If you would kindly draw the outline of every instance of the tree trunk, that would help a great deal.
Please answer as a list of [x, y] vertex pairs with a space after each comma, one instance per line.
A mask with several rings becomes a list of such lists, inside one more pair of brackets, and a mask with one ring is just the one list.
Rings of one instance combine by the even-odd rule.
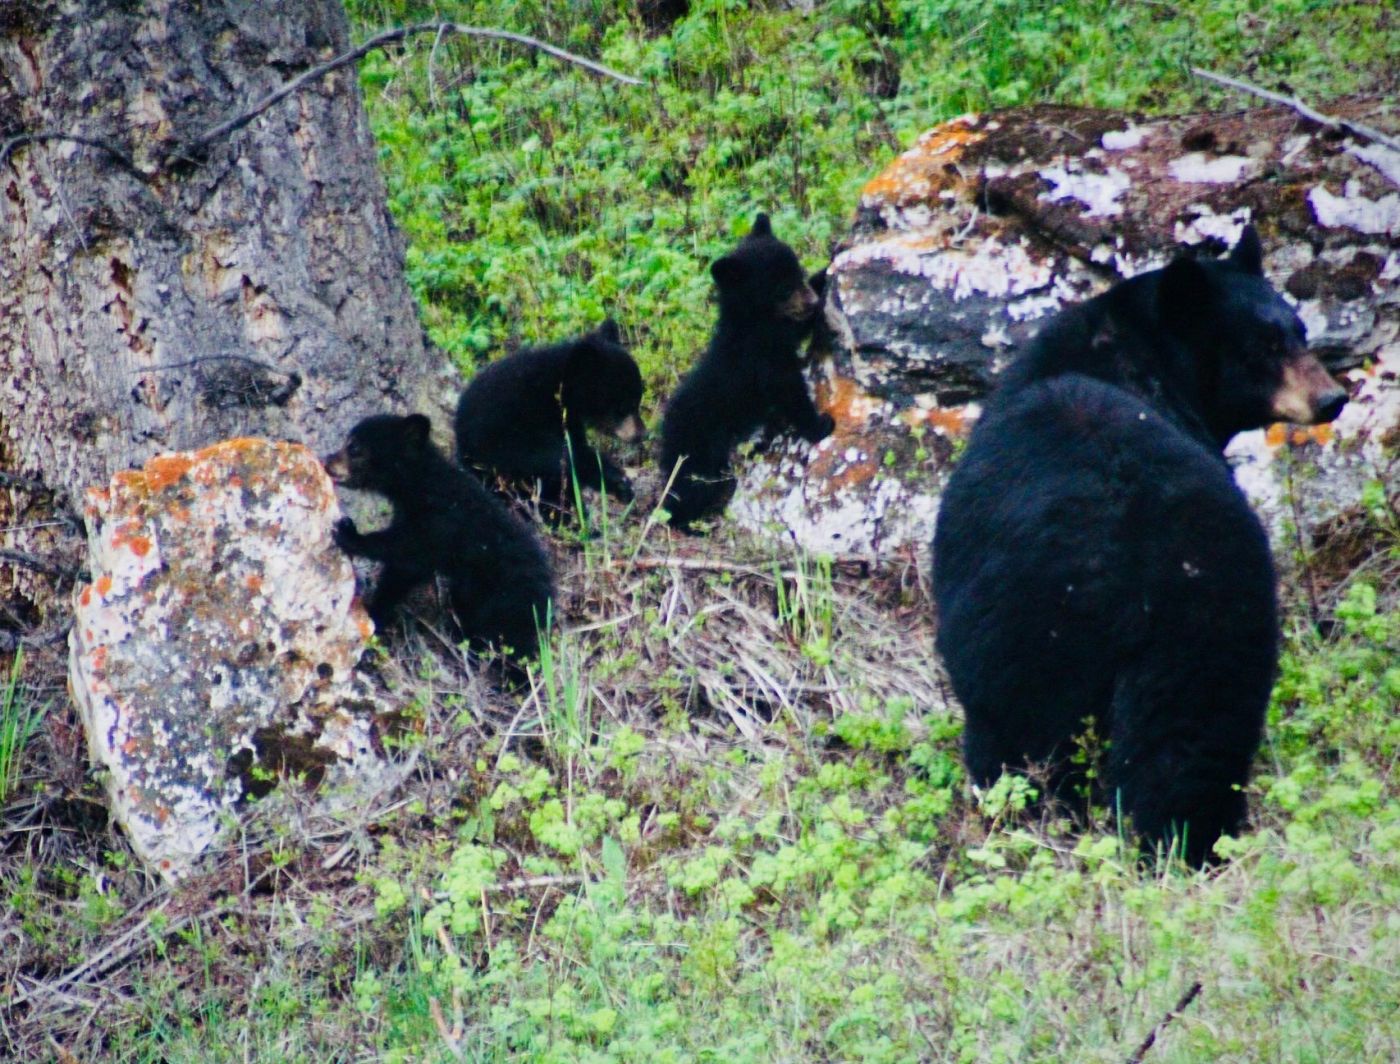
[[[293, 439], [323, 450], [366, 412], [388, 409], [440, 410], [456, 375], [426, 342], [403, 277], [403, 244], [390, 219], [353, 65], [321, 78], [188, 160], [179, 149], [299, 73], [349, 48], [348, 23], [340, 0], [109, 3], [105, 0], [7, 0], [0, 9], [0, 141], [25, 133], [87, 138], [103, 148], [63, 139], [25, 140], [0, 161], [0, 461], [0, 547], [46, 556], [56, 546], [53, 528], [27, 528], [45, 513], [32, 483], [16, 488], [16, 473], [76, 505], [84, 488], [164, 450], [198, 447], [237, 434]], [[0, 601], [20, 590], [33, 597], [37, 572], [13, 568], [0, 553]]]

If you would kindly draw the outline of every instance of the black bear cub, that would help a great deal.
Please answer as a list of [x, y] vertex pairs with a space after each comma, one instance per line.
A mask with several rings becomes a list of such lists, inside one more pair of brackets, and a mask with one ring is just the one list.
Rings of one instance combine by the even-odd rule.
[[382, 572], [367, 605], [375, 624], [383, 631], [406, 594], [438, 573], [448, 580], [452, 616], [461, 635], [477, 650], [491, 646], [529, 657], [537, 651], [537, 632], [548, 623], [553, 593], [549, 562], [534, 533], [468, 472], [457, 467], [431, 443], [429, 419], [418, 414], [407, 416], [379, 415], [364, 419], [350, 431], [345, 448], [323, 459], [328, 473], [338, 485], [380, 493], [393, 505], [392, 521], [384, 530], [361, 534], [349, 517], [341, 520], [334, 530], [335, 543], [348, 553], [384, 563]]
[[1306, 348], [1303, 324], [1263, 276], [1260, 243], [1248, 227], [1224, 261], [1183, 259], [1129, 280], [1051, 320], [1010, 368], [978, 423], [942, 497], [933, 546], [939, 649], [966, 714], [965, 755], [972, 780], [987, 786], [1006, 768], [1044, 767], [1053, 794], [1069, 800], [1088, 785], [1075, 749], [1089, 730], [1108, 745], [1099, 799], [1130, 817], [1146, 848], [1173, 848], [1194, 866], [1210, 862], [1216, 840], [1241, 828], [1247, 809], [1242, 789], [1259, 743], [1276, 668], [1279, 628], [1271, 554], [1264, 530], [1232, 477], [1221, 451], [1234, 434], [1279, 420], [1321, 424], [1338, 416], [1347, 395]]
[[812, 443], [829, 436], [835, 424], [830, 414], [817, 412], [802, 375], [797, 348], [812, 330], [819, 302], [791, 248], [774, 236], [767, 214], [759, 213], [750, 232], [732, 252], [711, 264], [719, 298], [719, 319], [707, 350], [678, 388], [666, 408], [662, 426], [661, 469], [663, 477], [675, 476], [663, 503], [675, 528], [688, 531], [695, 520], [724, 510], [736, 481], [730, 472], [730, 455], [735, 446], [760, 428], [774, 433], [790, 428]]
[[645, 429], [638, 413], [644, 387], [638, 367], [622, 344], [618, 326], [610, 318], [594, 331], [565, 343], [520, 351], [481, 369], [460, 396], [455, 422], [458, 459], [464, 465], [507, 478], [540, 493], [540, 503], [557, 511], [565, 505], [571, 481], [627, 501], [633, 498], [632, 486], [620, 467], [589, 445], [586, 428], [595, 427], [627, 441], [639, 439]]

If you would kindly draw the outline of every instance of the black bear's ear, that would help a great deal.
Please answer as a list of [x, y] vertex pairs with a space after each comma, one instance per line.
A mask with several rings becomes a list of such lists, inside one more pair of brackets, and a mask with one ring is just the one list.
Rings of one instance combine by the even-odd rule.
[[1174, 260], [1162, 271], [1157, 294], [1158, 315], [1171, 324], [1192, 319], [1210, 302], [1212, 294], [1210, 280], [1205, 268], [1193, 258], [1181, 257]]
[[764, 212], [759, 212], [756, 216], [751, 230], [749, 236], [765, 237], [772, 236], [772, 229], [769, 216]]
[[1228, 256], [1228, 261], [1243, 272], [1262, 277], [1262, 246], [1257, 233], [1252, 225], [1247, 224], [1242, 232], [1239, 240]]
[[716, 283], [722, 287], [736, 283], [743, 276], [744, 268], [742, 261], [737, 256], [724, 256], [711, 264], [711, 273]]
[[622, 345], [622, 339], [619, 326], [613, 318], [608, 318], [595, 329], [595, 335], [606, 342], [616, 345]]
[[406, 439], [415, 446], [420, 448], [428, 446], [431, 433], [431, 421], [423, 414], [413, 414], [404, 418], [403, 422]]

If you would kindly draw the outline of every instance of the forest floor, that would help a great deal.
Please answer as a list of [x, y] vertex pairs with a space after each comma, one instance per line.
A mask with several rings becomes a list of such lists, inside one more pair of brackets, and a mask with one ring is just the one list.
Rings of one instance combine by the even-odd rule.
[[[720, 527], [705, 540], [672, 536], [646, 509], [595, 505], [592, 534], [554, 533], [561, 622], [525, 688], [504, 691], [435, 632], [432, 609], [374, 665], [402, 714], [390, 753], [404, 771], [395, 789], [336, 809], [292, 784], [255, 803], [193, 879], [172, 890], [143, 870], [108, 817], [66, 689], [63, 646], [34, 651], [0, 690], [0, 1059], [65, 1061], [522, 1060], [571, 1061], [1369, 1061], [1400, 1056], [1400, 516], [1393, 481], [1285, 559], [1285, 655], [1249, 797], [1252, 825], [1211, 873], [1141, 863], [1106, 809], [1087, 826], [1027, 814], [1024, 780], [974, 793], [959, 759], [960, 716], [937, 666], [923, 563], [914, 553], [872, 564], [813, 556]], [[1161, 111], [1222, 105], [1224, 98], [1185, 75], [1191, 62], [1296, 92], [1320, 105], [1342, 92], [1396, 92], [1400, 21], [1391, 4], [1233, 1], [1156, 4], [834, 0], [811, 9], [698, 2], [673, 25], [666, 4], [360, 3], [350, 5], [360, 31], [433, 13], [532, 33], [655, 80], [642, 96], [495, 46], [424, 47], [366, 61], [361, 75], [426, 324], [465, 372], [509, 344], [558, 337], [617, 314], [646, 372], [652, 413], [703, 342], [713, 317], [705, 268], [761, 206], [815, 267], [847, 223], [860, 183], [921, 129], [962, 110], [1043, 100]]]

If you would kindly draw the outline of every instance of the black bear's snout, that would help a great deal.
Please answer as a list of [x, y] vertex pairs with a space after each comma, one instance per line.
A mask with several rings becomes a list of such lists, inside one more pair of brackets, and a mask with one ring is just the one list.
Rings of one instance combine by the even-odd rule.
[[350, 474], [347, 452], [343, 449], [321, 457], [321, 462], [327, 474], [334, 483], [343, 485], [348, 481]]
[[1348, 393], [1330, 374], [1318, 359], [1309, 353], [1303, 353], [1292, 358], [1284, 364], [1278, 385], [1272, 398], [1271, 411], [1276, 418], [1299, 424], [1319, 424], [1332, 421], [1338, 416], [1348, 400]]
[[645, 425], [640, 416], [636, 414], [629, 414], [617, 423], [613, 430], [613, 435], [623, 442], [630, 443], [640, 440], [645, 435]]
[[1317, 424], [1331, 422], [1339, 416], [1346, 404], [1349, 397], [1346, 391], [1338, 385], [1334, 391], [1318, 398], [1314, 404], [1313, 422]]

